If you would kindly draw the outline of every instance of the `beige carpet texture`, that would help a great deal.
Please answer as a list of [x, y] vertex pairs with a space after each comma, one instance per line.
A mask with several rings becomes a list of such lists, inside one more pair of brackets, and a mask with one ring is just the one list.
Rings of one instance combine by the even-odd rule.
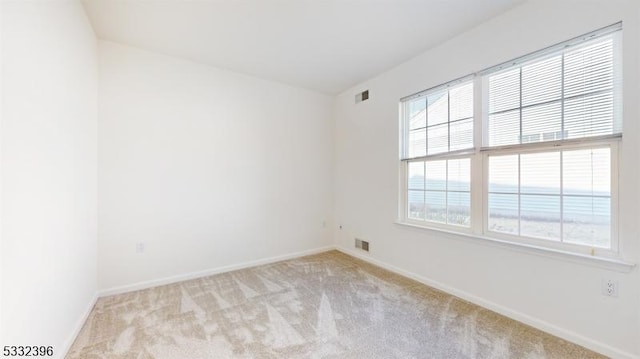
[[125, 358], [140, 359], [295, 358], [515, 358], [602, 358], [598, 354], [460, 299], [336, 251], [324, 253], [99, 299], [67, 356], [71, 359]]

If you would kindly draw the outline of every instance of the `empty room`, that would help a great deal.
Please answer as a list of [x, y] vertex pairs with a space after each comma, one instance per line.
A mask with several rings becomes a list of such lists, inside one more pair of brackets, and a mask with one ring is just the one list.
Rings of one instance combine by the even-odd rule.
[[640, 0], [0, 0], [0, 344], [3, 358], [134, 359], [287, 358], [434, 358], [605, 358], [640, 359]]

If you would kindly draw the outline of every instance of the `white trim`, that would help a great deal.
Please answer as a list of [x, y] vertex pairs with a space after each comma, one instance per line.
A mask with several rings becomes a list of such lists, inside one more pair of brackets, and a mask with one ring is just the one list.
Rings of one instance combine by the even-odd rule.
[[403, 224], [415, 227], [429, 229], [451, 233], [460, 233], [470, 235], [472, 234], [472, 227], [446, 223], [424, 220], [406, 218], [397, 222]]
[[421, 91], [404, 97], [399, 100], [402, 102], [407, 102], [414, 99], [418, 98], [423, 97], [432, 93], [438, 91], [445, 89], [450, 89], [468, 81], [472, 80], [476, 75], [472, 73], [450, 81]]
[[619, 22], [588, 33], [548, 47], [502, 63], [476, 72], [476, 75], [483, 76], [490, 74], [494, 74], [514, 67], [523, 65], [530, 61], [539, 59], [554, 53], [563, 52], [567, 49], [576, 46], [581, 45], [587, 42], [610, 35], [623, 30], [622, 22]]
[[[400, 100], [400, 117], [401, 121], [400, 130], [401, 134], [400, 143], [401, 144], [400, 153], [401, 160], [414, 160], [432, 157], [438, 157], [461, 154], [474, 153], [476, 144], [474, 143], [472, 147], [458, 150], [451, 151], [450, 146], [451, 135], [450, 126], [452, 122], [474, 120], [473, 117], [464, 118], [451, 121], [450, 104], [448, 99], [447, 116], [447, 121], [436, 126], [447, 124], [447, 151], [433, 154], [429, 154], [429, 128], [436, 125], [429, 126], [429, 121], [428, 114], [430, 105], [428, 102], [428, 96], [433, 93], [446, 90], [447, 97], [450, 97], [450, 91], [459, 86], [465, 86], [469, 84], [473, 85], [473, 95], [475, 99], [475, 89], [476, 77], [472, 74], [444, 84], [422, 91], [417, 94], [405, 97]], [[421, 127], [413, 130], [424, 130], [425, 138], [425, 155], [419, 156], [409, 157], [409, 148], [408, 150], [409, 136], [411, 131], [409, 106], [411, 102], [418, 98], [423, 98], [427, 102], [424, 110], [427, 117], [425, 120], [425, 127]], [[474, 108], [474, 116], [475, 114], [475, 106]]]
[[488, 88], [488, 82], [482, 77], [476, 76], [474, 84], [474, 100], [473, 104], [474, 108], [474, 146], [475, 154], [471, 157], [470, 188], [471, 192], [470, 211], [471, 232], [474, 234], [482, 234], [483, 222], [482, 204], [484, 200], [483, 158], [479, 153], [479, 149], [483, 141], [485, 134], [488, 130], [484, 125], [485, 118], [485, 113], [488, 112], [488, 107], [483, 106], [486, 101], [485, 88]]
[[638, 359], [639, 357], [606, 344], [571, 331], [512, 309], [442, 283], [400, 268], [374, 258], [369, 255], [358, 253], [352, 250], [336, 246], [337, 250], [348, 255], [365, 261], [395, 273], [417, 281], [425, 285], [435, 288], [484, 308], [488, 309], [517, 321], [524, 323], [540, 330], [584, 347], [610, 357], [624, 359]]
[[236, 264], [224, 266], [193, 272], [155, 279], [99, 290], [98, 296], [103, 297], [125, 293], [145, 289], [174, 283], [208, 276], [237, 270], [262, 265], [269, 264], [285, 260], [311, 255], [320, 253], [335, 249], [333, 245], [313, 249], [296, 252], [283, 255], [254, 260], [243, 262]]
[[[410, 218], [408, 209], [409, 203], [409, 191], [421, 191], [425, 193], [431, 191], [424, 187], [424, 189], [409, 189], [408, 184], [408, 176], [409, 164], [414, 163], [422, 163], [426, 165], [427, 162], [444, 161], [446, 165], [445, 170], [445, 190], [437, 190], [445, 194], [445, 203], [446, 219], [448, 222], [448, 194], [452, 192], [469, 193], [470, 199], [470, 212], [473, 208], [472, 200], [474, 191], [471, 188], [472, 184], [471, 179], [473, 175], [472, 167], [475, 155], [473, 153], [466, 155], [459, 155], [438, 159], [414, 159], [406, 161], [402, 161], [401, 166], [401, 187], [402, 194], [400, 206], [401, 206], [400, 214], [402, 221], [410, 224], [421, 225], [431, 227], [431, 226], [448, 230], [471, 233], [473, 228], [473, 217], [470, 218], [471, 222], [468, 226], [453, 224], [454, 223], [432, 221], [425, 219]], [[449, 161], [459, 159], [468, 159], [470, 167], [470, 187], [469, 191], [459, 191], [453, 190], [449, 191], [448, 186], [448, 171]], [[426, 187], [426, 172], [422, 172], [425, 174], [425, 185]]]
[[484, 153], [508, 151], [520, 152], [529, 151], [535, 151], [540, 148], [561, 147], [567, 147], [584, 145], [605, 143], [605, 144], [622, 141], [623, 133], [617, 133], [615, 134], [605, 135], [562, 140], [552, 141], [546, 141], [518, 144], [498, 146], [493, 146], [481, 147], [480, 152]]
[[[512, 61], [499, 65], [478, 73], [487, 83], [495, 76], [499, 76], [504, 73], [518, 70], [519, 80], [518, 79], [519, 93], [514, 91], [519, 97], [518, 106], [497, 110], [487, 115], [500, 114], [517, 111], [520, 121], [518, 143], [503, 145], [490, 145], [489, 137], [485, 137], [481, 147], [481, 151], [522, 146], [532, 146], [548, 143], [552, 144], [584, 140], [622, 136], [622, 107], [616, 107], [621, 105], [622, 89], [621, 46], [622, 22], [615, 24], [579, 37], [530, 54]], [[608, 40], [612, 41], [612, 89], [605, 88], [567, 96], [565, 92], [565, 58], [567, 50], [573, 43], [580, 44], [587, 42], [595, 44]], [[613, 105], [613, 128], [611, 134], [595, 136], [587, 136], [570, 139], [565, 138], [565, 124], [567, 119], [565, 115], [565, 106], [567, 101], [597, 95], [606, 94], [611, 92]], [[561, 89], [561, 94], [559, 98], [526, 104], [523, 103], [523, 69], [527, 64], [537, 64], [555, 56], [561, 56], [561, 71], [560, 75]], [[561, 113], [560, 119], [562, 139], [547, 141], [543, 140], [531, 143], [527, 142], [523, 143], [523, 111], [528, 108], [532, 108], [551, 104], [559, 104]], [[490, 95], [488, 90], [483, 94], [486, 102], [490, 102]], [[486, 120], [485, 125], [490, 124]]]
[[[261, 265], [268, 264], [285, 260], [336, 250], [348, 255], [365, 261], [398, 274], [417, 281], [423, 284], [440, 290], [468, 301], [472, 303], [561, 338], [608, 356], [624, 359], [639, 359], [639, 357], [586, 337], [574, 332], [492, 302], [477, 296], [392, 265], [374, 258], [370, 254], [360, 253], [342, 247], [338, 245], [330, 245], [324, 247], [242, 263], [235, 265], [225, 266], [203, 271], [168, 277], [163, 279], [147, 281], [100, 291], [92, 300], [82, 316], [78, 321], [73, 331], [59, 353], [63, 353], [65, 357], [85, 323], [98, 298], [152, 287], [221, 273]], [[415, 226], [399, 223], [403, 225], [424, 229], [423, 227]], [[635, 265], [626, 263], [630, 269]], [[454, 232], [447, 232], [452, 234], [461, 235]], [[609, 259], [604, 262], [614, 262]], [[463, 234], [462, 236], [476, 237]], [[570, 256], [577, 256], [571, 252]]]
[[[456, 234], [470, 238], [487, 240], [496, 243], [513, 245], [511, 247], [534, 249], [536, 253], [544, 253], [547, 257], [550, 252], [554, 258], [574, 260], [579, 257], [581, 263], [595, 264], [602, 267], [622, 272], [629, 272], [636, 264], [623, 261], [618, 230], [619, 224], [618, 191], [618, 160], [619, 152], [618, 147], [619, 139], [611, 138], [567, 144], [560, 146], [548, 144], [540, 147], [502, 149], [498, 151], [482, 152], [467, 156], [456, 156], [452, 158], [469, 158], [471, 163], [471, 222], [469, 227], [412, 219], [408, 215], [408, 164], [414, 162], [425, 162], [429, 160], [416, 160], [400, 161], [398, 209], [399, 216], [396, 223], [418, 228]], [[602, 248], [579, 244], [564, 242], [557, 243], [549, 240], [518, 235], [512, 235], [488, 231], [488, 157], [511, 154], [559, 152], [591, 148], [609, 148], [611, 152], [611, 248]]]
[[72, 346], [81, 330], [86, 322], [98, 299], [97, 293], [95, 293], [93, 297], [78, 320], [76, 322], [72, 331], [67, 340], [63, 343], [62, 347], [58, 350], [54, 349], [54, 357], [65, 358]]
[[[554, 250], [586, 254], [591, 252], [592, 256], [619, 259], [620, 254], [618, 232], [619, 219], [618, 214], [618, 188], [617, 184], [618, 170], [618, 150], [617, 141], [611, 139], [609, 142], [603, 141], [581, 143], [563, 146], [555, 146], [536, 148], [531, 148], [519, 150], [516, 148], [488, 153], [483, 153], [483, 171], [485, 183], [483, 189], [484, 198], [483, 207], [483, 231], [481, 235], [492, 239], [503, 240], [518, 243], [522, 242], [538, 247], [544, 247]], [[561, 153], [574, 150], [587, 149], [597, 149], [606, 148], [610, 149], [611, 183], [610, 194], [611, 208], [611, 221], [610, 248], [601, 248], [581, 244], [564, 242], [562, 231], [560, 242], [526, 236], [521, 234], [510, 234], [490, 231], [488, 225], [489, 167], [489, 157], [493, 156], [514, 155], [555, 152]], [[560, 172], [561, 180], [563, 177], [562, 171]], [[517, 173], [520, 177], [520, 168]]]
[[442, 158], [464, 158], [476, 153], [476, 149], [472, 147], [471, 148], [463, 149], [459, 150], [428, 155], [408, 158], [402, 158], [401, 161], [409, 162], [420, 161], [425, 161], [436, 160]]
[[484, 236], [432, 227], [427, 227], [409, 223], [398, 220], [395, 224], [418, 230], [422, 230], [433, 231], [452, 235], [464, 240], [471, 240], [475, 243], [480, 244], [486, 244], [540, 256], [574, 262], [580, 264], [589, 265], [624, 273], [630, 272], [637, 264], [623, 260], [624, 259], [592, 256], [575, 252], [557, 249], [525, 243], [517, 242]]

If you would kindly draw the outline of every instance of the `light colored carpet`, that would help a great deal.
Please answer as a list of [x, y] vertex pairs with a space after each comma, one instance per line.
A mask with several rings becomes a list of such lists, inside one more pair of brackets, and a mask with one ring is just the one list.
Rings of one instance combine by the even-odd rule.
[[597, 354], [462, 300], [335, 251], [99, 299], [66, 358], [202, 359], [221, 358], [529, 358], [601, 358]]

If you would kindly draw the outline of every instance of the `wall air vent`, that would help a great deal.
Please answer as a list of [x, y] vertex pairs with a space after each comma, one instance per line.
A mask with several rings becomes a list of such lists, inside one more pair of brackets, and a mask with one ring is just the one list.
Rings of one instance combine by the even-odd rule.
[[359, 249], [361, 249], [368, 252], [369, 250], [369, 242], [356, 238], [355, 239], [355, 247]]
[[355, 95], [355, 102], [358, 103], [369, 99], [369, 90], [366, 90], [362, 92]]

